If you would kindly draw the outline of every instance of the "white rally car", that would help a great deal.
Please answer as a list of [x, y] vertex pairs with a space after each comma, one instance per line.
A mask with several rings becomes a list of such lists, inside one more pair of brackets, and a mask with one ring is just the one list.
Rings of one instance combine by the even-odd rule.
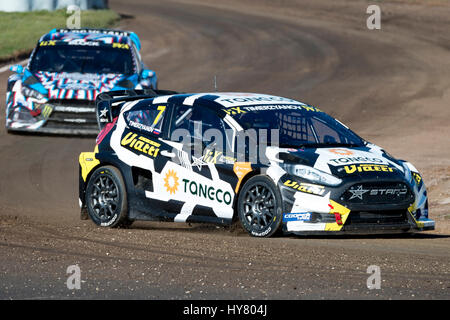
[[278, 231], [297, 234], [408, 232], [434, 229], [435, 222], [428, 218], [427, 192], [421, 176], [412, 164], [392, 157], [381, 148], [364, 140], [344, 125], [315, 107], [287, 98], [260, 94], [232, 93], [174, 94], [157, 91], [152, 95], [138, 95], [134, 91], [101, 94], [97, 100], [98, 121], [101, 128], [94, 151], [80, 154], [80, 202], [83, 217], [90, 217], [97, 225], [113, 227], [130, 224], [133, 220], [152, 220], [230, 224], [238, 218], [247, 232], [254, 236], [272, 236]]

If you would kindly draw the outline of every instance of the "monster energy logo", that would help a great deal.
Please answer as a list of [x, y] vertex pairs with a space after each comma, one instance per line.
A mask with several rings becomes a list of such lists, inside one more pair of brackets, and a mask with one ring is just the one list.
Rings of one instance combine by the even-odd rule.
[[41, 105], [39, 109], [41, 110], [41, 114], [45, 119], [49, 118], [53, 110], [53, 109], [50, 105], [46, 104], [45, 105]]

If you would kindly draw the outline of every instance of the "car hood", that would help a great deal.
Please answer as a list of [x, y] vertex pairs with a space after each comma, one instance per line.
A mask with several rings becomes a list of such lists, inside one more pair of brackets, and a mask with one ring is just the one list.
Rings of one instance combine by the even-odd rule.
[[272, 154], [279, 153], [275, 156], [283, 163], [288, 164], [303, 164], [333, 175], [340, 178], [372, 177], [376, 179], [383, 178], [393, 178], [396, 176], [404, 176], [404, 169], [400, 162], [387, 154], [384, 150], [377, 146], [369, 143], [368, 146], [351, 148], [342, 147], [320, 148], [289, 149], [283, 148], [276, 148], [272, 150]]
[[33, 73], [33, 74], [40, 83], [48, 92], [48, 99], [69, 99], [94, 100], [99, 93], [113, 90], [122, 79], [126, 78], [120, 74], [93, 74], [71, 73], [38, 72], [37, 72]]

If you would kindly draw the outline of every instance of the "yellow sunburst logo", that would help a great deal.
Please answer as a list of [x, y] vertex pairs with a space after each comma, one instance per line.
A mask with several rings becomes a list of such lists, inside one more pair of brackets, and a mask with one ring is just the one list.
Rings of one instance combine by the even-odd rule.
[[164, 185], [166, 188], [167, 192], [168, 192], [171, 194], [175, 193], [178, 189], [179, 183], [178, 181], [179, 179], [176, 174], [176, 172], [170, 169], [167, 173], [164, 179], [165, 184]]

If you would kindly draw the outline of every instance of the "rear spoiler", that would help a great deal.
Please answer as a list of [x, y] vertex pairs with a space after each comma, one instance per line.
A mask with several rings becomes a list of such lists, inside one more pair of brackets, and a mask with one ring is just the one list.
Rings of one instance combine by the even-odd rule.
[[159, 96], [178, 94], [179, 92], [168, 90], [156, 90], [150, 89], [136, 90], [124, 90], [112, 91], [101, 93], [97, 96], [96, 101], [96, 112], [97, 122], [100, 130], [102, 130], [106, 124], [113, 122], [115, 118], [119, 116], [121, 109], [125, 102], [141, 99], [153, 98]]

